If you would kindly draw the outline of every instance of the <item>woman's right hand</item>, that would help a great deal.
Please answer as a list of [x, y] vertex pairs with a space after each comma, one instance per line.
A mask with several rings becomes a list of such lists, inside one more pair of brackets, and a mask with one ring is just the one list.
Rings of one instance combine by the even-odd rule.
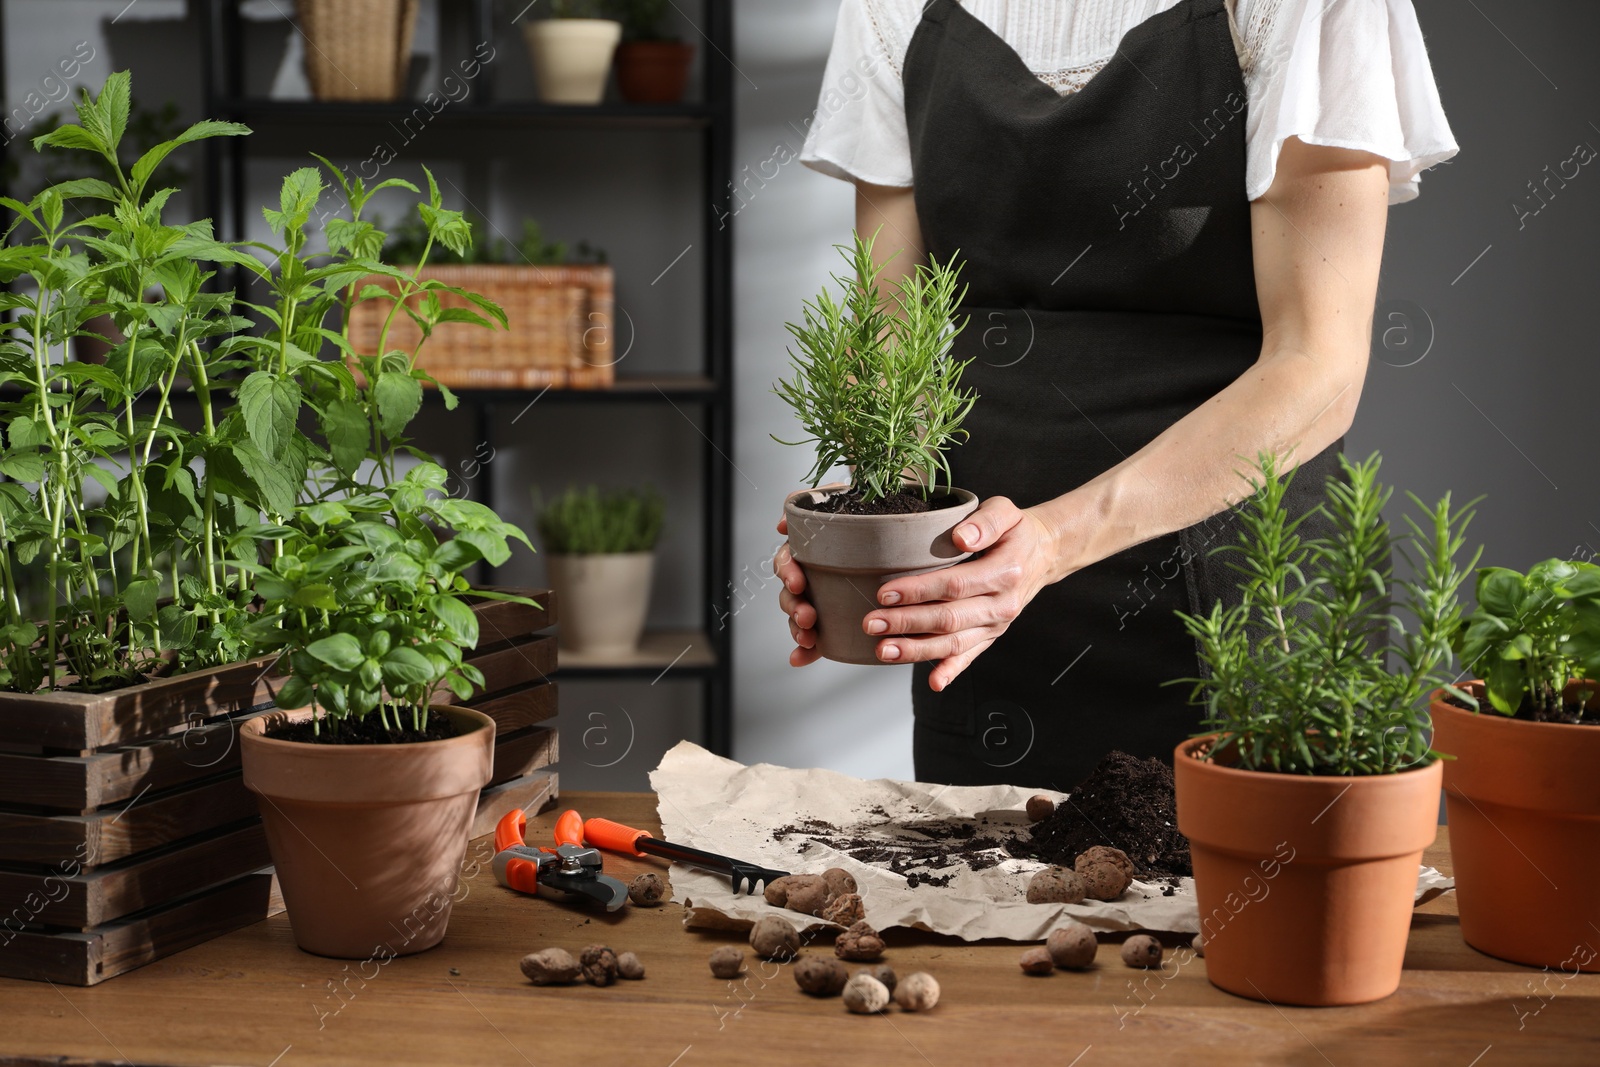
[[[803, 596], [805, 589], [805, 576], [799, 564], [793, 559], [789, 544], [785, 542], [778, 550], [773, 559], [774, 574], [780, 579], [779, 606], [788, 616], [791, 635], [797, 646], [790, 654], [789, 661], [792, 666], [801, 667], [816, 661], [821, 656], [816, 647], [816, 632], [814, 628], [817, 618], [815, 607]], [[787, 535], [787, 519], [779, 519], [777, 532]]]

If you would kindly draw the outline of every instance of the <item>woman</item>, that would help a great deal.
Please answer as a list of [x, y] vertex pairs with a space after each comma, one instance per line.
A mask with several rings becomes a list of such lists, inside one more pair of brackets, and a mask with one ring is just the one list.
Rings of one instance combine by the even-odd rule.
[[[918, 779], [963, 784], [1005, 781], [1067, 790], [1112, 749], [1163, 758], [1200, 723], [1185, 686], [1162, 684], [1199, 673], [1194, 646], [1173, 614], [1234, 596], [1234, 574], [1209, 549], [1236, 539], [1229, 507], [1244, 495], [1250, 459], [1269, 449], [1297, 470], [1293, 506], [1309, 511], [1337, 463], [1363, 384], [1388, 205], [1415, 197], [1419, 172], [1456, 152], [1409, 0], [843, 0], [819, 111], [801, 157], [804, 163], [857, 184], [857, 231], [874, 233], [887, 284], [928, 255], [962, 261], [969, 319], [954, 348], [979, 399], [967, 424], [971, 437], [950, 452], [953, 484], [975, 491], [983, 504], [954, 537], [976, 556], [944, 571], [886, 582], [864, 624], [885, 663], [913, 663], [914, 756]], [[784, 545], [774, 560], [800, 666], [815, 660], [815, 611], [804, 597], [804, 577]]]

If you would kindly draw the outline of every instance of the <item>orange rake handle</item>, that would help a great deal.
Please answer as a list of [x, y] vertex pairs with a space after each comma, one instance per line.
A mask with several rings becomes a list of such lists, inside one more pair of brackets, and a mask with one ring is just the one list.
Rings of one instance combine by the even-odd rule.
[[636, 847], [638, 840], [652, 836], [646, 832], [604, 818], [591, 818], [582, 822], [582, 835], [586, 843], [592, 847], [639, 856], [646, 854]]

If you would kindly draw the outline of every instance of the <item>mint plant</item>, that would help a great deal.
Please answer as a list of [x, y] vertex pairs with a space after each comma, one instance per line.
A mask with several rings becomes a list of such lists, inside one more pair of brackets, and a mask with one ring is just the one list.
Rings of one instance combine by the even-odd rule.
[[786, 324], [800, 351], [790, 353], [794, 378], [779, 382], [774, 391], [791, 405], [808, 436], [785, 444], [815, 443], [816, 461], [807, 479], [814, 488], [836, 464], [853, 465], [852, 489], [864, 503], [902, 491], [906, 471], [917, 473], [925, 497], [941, 474], [949, 482], [948, 448], [967, 436], [960, 425], [973, 406], [977, 394], [959, 387], [964, 364], [951, 357], [951, 345], [965, 324], [955, 318], [966, 288], [957, 286], [959, 269], [953, 262], [920, 264], [893, 287], [878, 285], [883, 268], [872, 259], [873, 239], [855, 235], [851, 246], [836, 246], [850, 265], [848, 274], [831, 276], [843, 290], [842, 301], [825, 289], [805, 304], [803, 324]]
[[[1218, 736], [1207, 758], [1230, 760], [1243, 769], [1319, 775], [1374, 775], [1400, 771], [1432, 760], [1426, 695], [1445, 680], [1441, 672], [1450, 662], [1450, 638], [1460, 621], [1459, 588], [1477, 560], [1458, 566], [1473, 505], [1453, 511], [1448, 494], [1430, 508], [1408, 493], [1422, 517], [1406, 516], [1407, 534], [1396, 537], [1382, 515], [1392, 491], [1376, 481], [1381, 459], [1376, 453], [1360, 464], [1339, 458], [1347, 481], [1330, 477], [1320, 511], [1332, 520], [1333, 532], [1326, 538], [1302, 539], [1298, 531], [1307, 516], [1291, 517], [1283, 501], [1294, 473], [1281, 475], [1271, 454], [1260, 456], [1252, 496], [1240, 511], [1240, 543], [1213, 550], [1234, 553], [1242, 600], [1229, 608], [1218, 602], [1207, 615], [1177, 614], [1196, 643], [1207, 677], [1177, 680], [1193, 684], [1194, 701], [1206, 709], [1205, 727]], [[1399, 550], [1411, 563], [1414, 578], [1394, 580], [1391, 550]], [[1391, 642], [1400, 667], [1391, 671], [1385, 652]], [[1410, 624], [1394, 609], [1402, 606]]]
[[[1563, 696], [1570, 681], [1600, 679], [1600, 566], [1587, 562], [1552, 559], [1533, 565], [1526, 574], [1500, 567], [1481, 568], [1476, 579], [1477, 607], [1454, 634], [1454, 646], [1466, 671], [1482, 678], [1490, 705], [1502, 715], [1564, 720]], [[1578, 702], [1579, 718], [1591, 717], [1600, 703], [1592, 692]], [[1481, 708], [1478, 698], [1453, 684], [1447, 690], [1474, 710]]]

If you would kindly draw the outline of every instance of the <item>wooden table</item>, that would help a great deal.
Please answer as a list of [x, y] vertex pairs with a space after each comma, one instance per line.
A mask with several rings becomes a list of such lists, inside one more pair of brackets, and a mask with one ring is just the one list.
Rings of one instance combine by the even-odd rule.
[[[1094, 970], [1035, 978], [1019, 973], [1015, 943], [970, 943], [906, 930], [890, 932], [887, 959], [900, 974], [928, 969], [943, 985], [943, 1001], [930, 1013], [851, 1017], [837, 998], [816, 1000], [799, 993], [786, 966], [754, 966], [741, 983], [714, 979], [705, 965], [710, 949], [740, 938], [684, 930], [678, 905], [596, 914], [499, 888], [485, 862], [473, 868], [444, 944], [423, 954], [365, 967], [301, 953], [281, 915], [89, 989], [0, 980], [0, 1065], [50, 1063], [218, 1064], [293, 1067], [314, 1064], [623, 1064], [629, 1067], [849, 1063], [966, 1067], [976, 1063], [1076, 1064], [1257, 1063], [1363, 1067], [1376, 1063], [1437, 1063], [1462, 1067], [1600, 1063], [1600, 974], [1567, 978], [1495, 960], [1471, 950], [1460, 939], [1452, 893], [1418, 909], [1399, 992], [1382, 1002], [1352, 1008], [1279, 1008], [1231, 996], [1208, 984], [1202, 959], [1186, 963], [1169, 979], [1126, 969], [1113, 945], [1103, 945]], [[517, 969], [522, 953], [556, 944], [575, 951], [595, 941], [637, 952], [647, 968], [647, 979], [608, 987], [531, 987]], [[583, 812], [656, 829], [654, 798], [645, 794], [573, 793], [563, 799]], [[652, 859], [607, 858], [607, 870], [622, 878], [665, 866]], [[1426, 862], [1450, 872], [1444, 829]], [[554, 812], [530, 825], [529, 838], [548, 835]], [[468, 856], [485, 859], [493, 847], [483, 838]]]

